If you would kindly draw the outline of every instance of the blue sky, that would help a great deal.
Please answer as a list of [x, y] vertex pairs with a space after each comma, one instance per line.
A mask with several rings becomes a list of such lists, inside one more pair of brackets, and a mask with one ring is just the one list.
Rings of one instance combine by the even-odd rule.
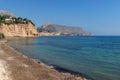
[[30, 19], [35, 23], [37, 27], [42, 25], [43, 23], [47, 22], [51, 22], [51, 23], [64, 25], [75, 26], [81, 27], [95, 35], [120, 35], [120, 0], [0, 0], [0, 10], [6, 10], [11, 12], [18, 16], [25, 18], [29, 18]]

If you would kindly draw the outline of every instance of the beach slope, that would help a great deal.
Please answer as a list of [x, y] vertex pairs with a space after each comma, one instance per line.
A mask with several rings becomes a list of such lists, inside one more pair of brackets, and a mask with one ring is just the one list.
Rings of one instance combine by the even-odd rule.
[[28, 57], [23, 55], [7, 45], [5, 40], [0, 40], [0, 76], [1, 80], [86, 80], [86, 79], [78, 75], [73, 75], [69, 73], [63, 73], [56, 70], [52, 67], [36, 61], [36, 60], [29, 58]]

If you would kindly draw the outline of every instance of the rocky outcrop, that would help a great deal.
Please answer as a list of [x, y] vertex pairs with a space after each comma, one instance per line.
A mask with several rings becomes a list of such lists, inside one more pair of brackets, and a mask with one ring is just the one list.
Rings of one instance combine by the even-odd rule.
[[38, 35], [38, 33], [34, 26], [30, 23], [26, 23], [28, 24], [9, 24], [11, 25], [4, 24], [0, 24], [0, 33], [2, 33], [6, 36], [4, 37], [28, 37]]
[[15, 16], [14, 14], [7, 11], [1, 10], [0, 11], [0, 32], [2, 35], [3, 33], [5, 37], [28, 37], [38, 35], [38, 33], [36, 29], [35, 28], [34, 23], [30, 20], [26, 18], [23, 18]]
[[[42, 33], [44, 32], [48, 34], [48, 37], [49, 35], [56, 35], [59, 36], [59, 35], [65, 35], [65, 36], [90, 36], [92, 34], [84, 30], [82, 28], [79, 27], [63, 26], [63, 25], [50, 24], [50, 23], [45, 24], [44, 25], [38, 28], [37, 29], [40, 33], [42, 32]], [[49, 33], [49, 34], [48, 33]], [[44, 34], [43, 35], [44, 35]], [[45, 35], [46, 36], [46, 35]]]

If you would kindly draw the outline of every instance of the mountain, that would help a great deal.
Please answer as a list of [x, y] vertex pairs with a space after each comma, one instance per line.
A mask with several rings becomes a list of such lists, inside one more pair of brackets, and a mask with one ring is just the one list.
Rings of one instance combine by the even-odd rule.
[[82, 29], [83, 28], [69, 26], [60, 25], [48, 23], [43, 24], [41, 27], [39, 27], [37, 28], [38, 32], [42, 33], [43, 32], [51, 33], [51, 35], [59, 35], [72, 36], [89, 36], [92, 34], [88, 32]]

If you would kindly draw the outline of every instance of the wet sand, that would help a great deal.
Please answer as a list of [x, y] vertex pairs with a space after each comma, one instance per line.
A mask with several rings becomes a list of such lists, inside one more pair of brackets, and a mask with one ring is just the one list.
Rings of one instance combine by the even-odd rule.
[[6, 44], [6, 40], [0, 40], [0, 80], [86, 80], [85, 78], [79, 75], [75, 75], [68, 73], [59, 72], [58, 70], [54, 69], [54, 67], [52, 66], [48, 66], [40, 62], [38, 62], [34, 59], [26, 57], [28, 56], [23, 55], [19, 52], [14, 49]]

